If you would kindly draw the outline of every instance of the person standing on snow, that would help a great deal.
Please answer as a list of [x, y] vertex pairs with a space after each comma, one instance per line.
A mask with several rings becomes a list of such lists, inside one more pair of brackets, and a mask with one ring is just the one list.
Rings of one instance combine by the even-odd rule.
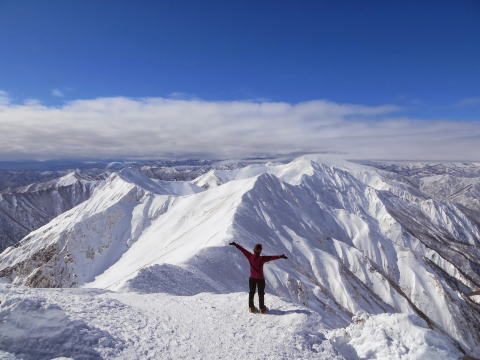
[[265, 282], [263, 271], [263, 265], [267, 262], [279, 259], [287, 259], [287, 256], [283, 255], [273, 256], [261, 256], [262, 246], [260, 243], [255, 245], [253, 254], [248, 251], [240, 245], [231, 241], [230, 245], [234, 246], [242, 252], [248, 260], [250, 264], [249, 293], [249, 312], [254, 312], [257, 310], [254, 306], [254, 296], [257, 288], [258, 288], [259, 306], [261, 314], [268, 310], [264, 304]]

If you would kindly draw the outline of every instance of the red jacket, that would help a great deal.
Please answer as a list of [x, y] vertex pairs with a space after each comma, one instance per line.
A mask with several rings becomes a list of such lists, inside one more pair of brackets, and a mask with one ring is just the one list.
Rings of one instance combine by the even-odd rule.
[[263, 265], [267, 262], [281, 258], [281, 256], [261, 256], [251, 253], [238, 244], [234, 244], [245, 256], [248, 260], [250, 264], [250, 277], [256, 279], [264, 279], [263, 269]]

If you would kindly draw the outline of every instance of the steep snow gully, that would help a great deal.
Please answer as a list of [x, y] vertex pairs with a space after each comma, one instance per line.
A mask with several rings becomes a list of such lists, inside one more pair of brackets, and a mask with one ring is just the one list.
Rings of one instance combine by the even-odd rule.
[[[96, 187], [91, 197], [23, 238], [16, 246], [7, 248], [0, 256], [0, 274], [5, 280], [0, 289], [0, 347], [6, 355], [28, 359], [64, 356], [76, 358], [135, 358], [336, 359], [457, 359], [465, 355], [480, 356], [480, 309], [478, 298], [465, 296], [480, 286], [480, 244], [479, 225], [473, 210], [451, 201], [433, 199], [402, 174], [352, 162], [326, 160], [316, 156], [303, 156], [287, 164], [256, 164], [232, 170], [213, 170], [190, 182], [153, 180], [130, 168], [114, 173]], [[246, 314], [246, 285], [247, 269], [244, 257], [226, 245], [233, 240], [248, 248], [261, 241], [266, 254], [286, 254], [290, 259], [266, 264], [267, 302], [274, 310], [267, 316]]]

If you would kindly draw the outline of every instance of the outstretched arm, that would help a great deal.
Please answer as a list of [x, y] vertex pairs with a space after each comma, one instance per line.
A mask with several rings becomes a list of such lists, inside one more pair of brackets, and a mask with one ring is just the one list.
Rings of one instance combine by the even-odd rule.
[[282, 255], [272, 256], [262, 256], [262, 259], [265, 263], [273, 260], [282, 259], [288, 259], [288, 257], [283, 254]]
[[251, 253], [244, 248], [240, 245], [235, 242], [231, 242], [230, 245], [234, 246], [241, 251], [248, 260], [252, 255], [252, 253]]

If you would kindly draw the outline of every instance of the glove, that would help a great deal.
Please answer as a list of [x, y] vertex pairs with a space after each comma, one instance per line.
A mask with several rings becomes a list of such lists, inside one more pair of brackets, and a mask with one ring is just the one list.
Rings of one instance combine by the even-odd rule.
[[280, 257], [280, 258], [287, 259], [289, 258], [285, 255], [283, 253]]
[[237, 244], [234, 242], [230, 242], [229, 245], [235, 246]]

